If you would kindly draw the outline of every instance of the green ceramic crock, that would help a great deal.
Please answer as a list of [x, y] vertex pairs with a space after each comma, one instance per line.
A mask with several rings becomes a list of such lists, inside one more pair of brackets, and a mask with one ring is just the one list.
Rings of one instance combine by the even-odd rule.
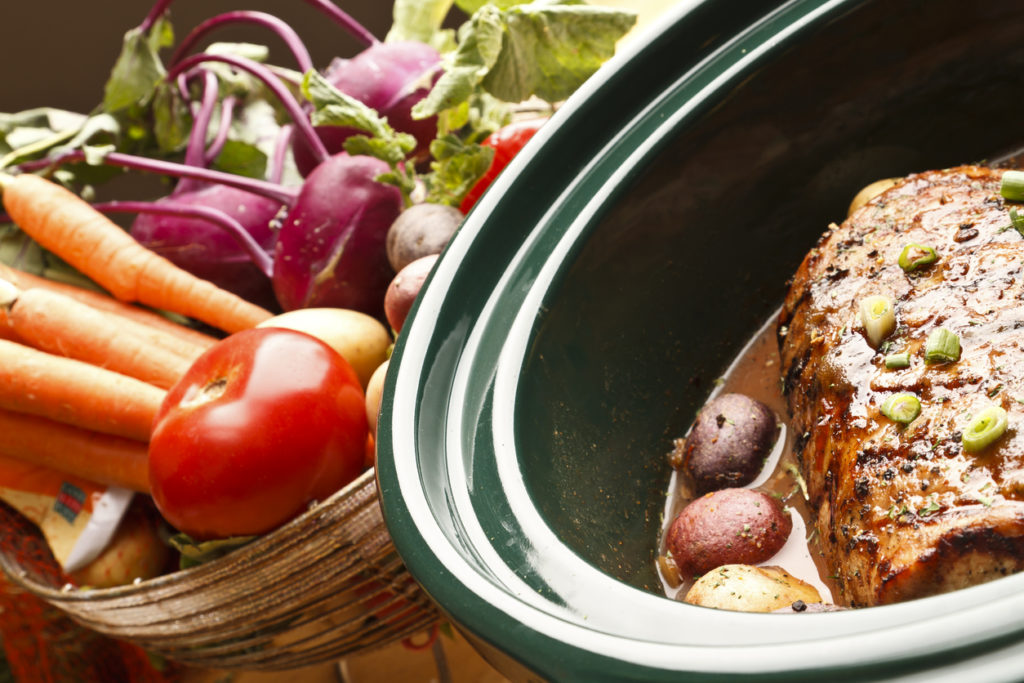
[[1024, 680], [1024, 574], [953, 593], [892, 606], [820, 614], [766, 615], [709, 610], [667, 599], [659, 594], [653, 559], [669, 474], [664, 455], [672, 437], [683, 434], [726, 365], [781, 302], [788, 276], [830, 221], [840, 221], [854, 192], [875, 179], [993, 158], [1024, 146], [1024, 3], [1014, 1], [894, 0], [706, 1], [681, 4], [589, 81], [530, 143], [471, 213], [433, 272], [396, 346], [385, 388], [379, 427], [378, 473], [385, 520], [407, 567], [438, 604], [504, 674], [518, 680]]

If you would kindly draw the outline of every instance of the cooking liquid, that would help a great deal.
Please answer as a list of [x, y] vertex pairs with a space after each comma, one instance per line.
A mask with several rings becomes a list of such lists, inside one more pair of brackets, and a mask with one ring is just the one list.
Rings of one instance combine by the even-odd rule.
[[[825, 564], [819, 538], [803, 488], [803, 483], [793, 450], [794, 437], [786, 422], [788, 411], [781, 389], [780, 363], [776, 335], [777, 310], [741, 351], [709, 397], [709, 401], [720, 393], [741, 393], [762, 402], [774, 412], [780, 426], [780, 433], [760, 475], [747, 486], [778, 498], [791, 515], [793, 526], [789, 539], [777, 554], [762, 564], [780, 566], [792, 575], [814, 586], [820, 594], [824, 603], [832, 603], [835, 585]], [[659, 550], [663, 562], [666, 554], [665, 537], [668, 529], [677, 515], [695, 496], [684, 476], [674, 470], [664, 510]], [[682, 600], [694, 582], [693, 577], [667, 577], [659, 561], [657, 570], [667, 596]], [[993, 158], [990, 162], [995, 167], [1024, 169], [1024, 149], [1016, 148]]]
[[[762, 327], [739, 354], [717, 385], [709, 400], [721, 393], [739, 393], [762, 402], [776, 415], [780, 428], [778, 437], [759, 476], [745, 487], [758, 490], [773, 496], [789, 511], [793, 524], [792, 532], [782, 549], [775, 556], [760, 564], [780, 566], [795, 577], [815, 587], [826, 604], [832, 602], [834, 584], [830, 579], [805, 495], [803, 481], [799, 473], [793, 448], [795, 437], [786, 423], [787, 407], [781, 391], [780, 364], [776, 335], [777, 312]], [[664, 513], [659, 549], [662, 556], [666, 553], [665, 538], [668, 528], [679, 513], [695, 496], [685, 476], [674, 470]], [[665, 575], [659, 565], [659, 573], [666, 595], [682, 601], [693, 582], [693, 577], [680, 577], [680, 583]]]

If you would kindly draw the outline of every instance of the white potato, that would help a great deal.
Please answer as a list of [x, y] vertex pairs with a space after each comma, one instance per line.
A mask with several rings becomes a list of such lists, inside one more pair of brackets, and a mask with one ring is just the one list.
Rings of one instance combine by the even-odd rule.
[[847, 214], [848, 216], [864, 205], [878, 195], [887, 190], [899, 182], [900, 178], [885, 178], [873, 182], [861, 189], [851, 202]]
[[371, 432], [376, 438], [377, 428], [377, 421], [382, 394], [384, 381], [388, 366], [388, 361], [384, 361], [373, 373], [368, 383], [366, 390], [366, 413]]
[[257, 327], [280, 327], [304, 332], [320, 339], [333, 348], [349, 362], [359, 378], [361, 384], [365, 390], [373, 373], [387, 358], [392, 339], [385, 325], [370, 315], [354, 310], [327, 307], [298, 309], [279, 314], [261, 323]]
[[690, 588], [685, 597], [685, 602], [701, 606], [727, 610], [749, 612], [769, 612], [786, 607], [799, 600], [809, 604], [822, 602], [822, 598], [815, 587], [791, 575], [779, 566], [755, 566], [739, 564], [721, 566], [706, 573]]

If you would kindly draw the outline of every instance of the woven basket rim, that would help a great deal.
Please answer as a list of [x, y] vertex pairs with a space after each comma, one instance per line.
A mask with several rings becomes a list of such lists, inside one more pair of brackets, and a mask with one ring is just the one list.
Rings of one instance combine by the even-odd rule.
[[26, 573], [12, 570], [5, 555], [0, 552], [0, 564], [11, 579], [24, 588], [47, 600], [66, 603], [79, 602], [99, 602], [110, 599], [119, 599], [176, 584], [194, 578], [217, 572], [221, 565], [237, 552], [245, 550], [252, 552], [274, 545], [282, 538], [287, 538], [290, 531], [299, 526], [323, 508], [348, 498], [367, 487], [376, 488], [376, 468], [369, 468], [353, 481], [327, 498], [312, 505], [300, 515], [227, 555], [194, 567], [174, 571], [154, 578], [109, 588], [76, 588], [69, 590], [65, 587], [53, 588], [30, 578]]

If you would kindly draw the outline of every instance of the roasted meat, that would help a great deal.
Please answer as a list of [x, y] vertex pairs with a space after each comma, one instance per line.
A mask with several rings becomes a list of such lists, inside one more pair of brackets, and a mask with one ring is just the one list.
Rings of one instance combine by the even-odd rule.
[[[781, 312], [778, 331], [784, 386], [797, 444], [796, 449], [828, 566], [837, 578], [837, 601], [850, 606], [878, 605], [927, 596], [983, 582], [1024, 569], [1024, 236], [1012, 227], [1010, 210], [1016, 207], [1024, 216], [1024, 205], [1007, 202], [1000, 195], [1001, 170], [973, 165], [911, 175], [824, 233], [796, 271]], [[1007, 412], [1009, 426], [999, 438], [980, 451], [970, 452], [962, 446], [962, 433], [979, 412], [994, 404]], [[885, 295], [894, 303], [895, 325], [875, 347], [869, 342], [858, 305], [871, 295]], [[925, 362], [925, 342], [933, 330], [941, 327], [957, 335], [961, 347], [958, 360]], [[910, 391], [920, 400], [920, 415], [908, 423], [894, 421], [880, 412], [887, 396]], [[906, 273], [898, 257], [911, 242], [935, 249], [937, 259]], [[909, 368], [886, 368], [886, 355], [909, 352]]]

